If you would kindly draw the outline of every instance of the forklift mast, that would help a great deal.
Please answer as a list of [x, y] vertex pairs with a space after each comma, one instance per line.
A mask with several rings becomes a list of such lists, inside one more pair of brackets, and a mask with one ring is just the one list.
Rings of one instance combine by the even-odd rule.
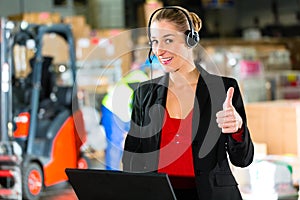
[[[48, 33], [54, 33], [64, 38], [67, 42], [69, 46], [70, 65], [72, 73], [73, 83], [73, 91], [76, 91], [76, 62], [75, 47], [72, 32], [70, 27], [63, 24], [56, 24], [49, 26], [39, 26], [36, 41], [36, 58], [35, 65], [33, 69], [33, 88], [31, 102], [32, 107], [31, 108], [31, 114], [28, 140], [27, 144], [26, 153], [28, 155], [32, 154], [33, 148], [32, 150], [34, 139], [36, 136], [37, 119], [37, 115], [39, 106], [39, 99], [41, 83], [42, 65], [43, 61], [42, 48], [43, 36]], [[73, 110], [77, 110], [78, 106], [77, 101], [72, 101]], [[73, 95], [77, 95], [75, 92]]]
[[20, 164], [22, 161], [22, 152], [21, 148], [18, 143], [12, 140], [13, 128], [12, 105], [12, 67], [11, 50], [9, 47], [12, 42], [12, 32], [14, 27], [13, 23], [9, 23], [5, 18], [1, 18], [1, 61], [0, 80], [1, 84], [0, 101], [1, 101], [0, 108], [0, 131], [1, 129], [0, 138], [0, 169], [1, 175], [0, 179], [1, 183], [0, 192], [0, 198], [5, 198], [20, 199], [22, 198], [21, 175]]
[[9, 141], [9, 127], [10, 129], [9, 122], [9, 117], [8, 113], [9, 113], [10, 106], [8, 106], [11, 101], [11, 97], [9, 92], [11, 88], [10, 83], [9, 85], [10, 79], [11, 69], [9, 64], [8, 54], [9, 56], [9, 51], [8, 47], [10, 39], [10, 31], [6, 26], [6, 19], [2, 17], [1, 22], [1, 74], [0, 78], [1, 86], [0, 100], [1, 102], [0, 111], [1, 113], [0, 118], [1, 136], [0, 140], [1, 142], [5, 142]]

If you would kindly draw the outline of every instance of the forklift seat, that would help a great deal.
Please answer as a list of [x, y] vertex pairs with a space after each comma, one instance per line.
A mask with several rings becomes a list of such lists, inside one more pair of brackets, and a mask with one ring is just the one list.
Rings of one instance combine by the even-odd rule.
[[67, 86], [59, 86], [55, 88], [55, 93], [54, 91], [57, 101], [57, 103], [60, 105], [58, 106], [63, 106], [67, 108], [71, 109], [72, 105], [73, 95], [73, 87]]
[[[54, 85], [55, 76], [53, 72], [51, 71], [51, 67], [53, 59], [53, 57], [45, 56], [44, 55], [42, 63], [41, 80], [41, 85], [40, 98], [38, 99], [42, 100], [50, 97], [50, 95]], [[36, 58], [34, 57], [30, 59], [30, 63], [32, 70], [33, 70], [35, 66]], [[33, 71], [29, 76], [31, 82], [33, 81], [32, 79]]]
[[44, 99], [40, 104], [40, 107], [38, 117], [39, 122], [38, 124], [38, 128], [37, 137], [40, 138], [48, 138], [48, 139], [52, 138], [53, 132], [49, 132], [51, 126], [53, 126], [53, 122], [58, 120], [59, 119], [60, 123], [62, 123], [63, 118], [65, 121], [67, 115], [71, 115], [66, 113], [71, 113], [72, 103], [72, 87], [54, 87], [53, 96], [55, 96], [55, 98]]
[[50, 98], [45, 99], [40, 102], [39, 109], [39, 119], [42, 120], [54, 119], [59, 113], [65, 110], [71, 110], [72, 106], [72, 87], [54, 87], [54, 89], [53, 93]]

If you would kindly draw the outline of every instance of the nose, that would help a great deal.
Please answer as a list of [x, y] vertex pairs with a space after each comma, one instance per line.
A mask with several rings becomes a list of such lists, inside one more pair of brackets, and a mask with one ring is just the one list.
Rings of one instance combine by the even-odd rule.
[[153, 50], [154, 50], [154, 51], [158, 56], [164, 54], [166, 51], [164, 47], [164, 45], [160, 44], [159, 44], [155, 46]]
[[157, 55], [159, 56], [163, 55], [166, 51], [164, 49], [160, 48], [157, 50]]

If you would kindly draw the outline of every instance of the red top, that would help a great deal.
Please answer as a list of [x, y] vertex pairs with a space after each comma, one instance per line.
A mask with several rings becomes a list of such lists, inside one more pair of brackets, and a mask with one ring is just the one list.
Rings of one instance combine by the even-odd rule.
[[185, 119], [171, 118], [166, 111], [165, 118], [165, 123], [162, 129], [158, 170], [159, 173], [165, 173], [169, 175], [171, 180], [172, 184], [175, 188], [192, 187], [195, 185], [194, 180], [194, 169], [191, 144], [192, 142], [192, 110]]
[[[194, 170], [192, 151], [192, 123], [193, 109], [185, 119], [171, 118], [167, 110], [165, 116], [165, 121], [164, 125], [162, 129], [160, 147], [160, 151], [158, 169], [158, 173], [164, 173], [168, 174], [172, 183], [173, 187], [178, 188], [188, 188], [195, 187], [195, 183], [194, 178], [195, 177]], [[242, 142], [243, 128], [236, 133], [231, 135], [237, 142]]]
[[232, 138], [236, 140], [238, 142], [242, 142], [243, 140], [243, 135], [244, 129], [242, 128], [235, 133], [231, 134]]

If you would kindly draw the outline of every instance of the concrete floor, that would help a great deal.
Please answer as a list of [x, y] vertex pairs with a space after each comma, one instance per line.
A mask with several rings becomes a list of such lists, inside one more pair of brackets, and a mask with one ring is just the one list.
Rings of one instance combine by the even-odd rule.
[[[67, 182], [66, 182], [51, 188], [47, 188], [43, 193], [40, 199], [41, 200], [78, 200], [78, 199], [70, 184]], [[104, 169], [104, 160], [103, 153], [101, 156], [96, 159], [92, 159], [91, 162], [91, 168], [96, 169]], [[280, 200], [298, 200], [298, 197], [294, 197], [296, 196], [292, 197], [280, 198]]]
[[[42, 194], [40, 200], [78, 200], [78, 199], [70, 184], [67, 182], [65, 183], [63, 183], [50, 188], [45, 189], [45, 190]], [[104, 157], [103, 153], [101, 154], [100, 154], [95, 158], [93, 158], [89, 161], [91, 161], [90, 165], [91, 164], [90, 168], [95, 169], [104, 169]]]
[[[72, 188], [69, 186], [65, 186], [64, 188], [47, 191], [42, 195], [41, 200], [78, 200], [78, 199]], [[298, 197], [288, 197], [286, 198], [281, 198], [278, 200], [298, 200]]]
[[71, 187], [68, 186], [63, 188], [58, 189], [45, 191], [42, 195], [40, 199], [43, 200], [78, 200], [77, 196], [76, 195]]

